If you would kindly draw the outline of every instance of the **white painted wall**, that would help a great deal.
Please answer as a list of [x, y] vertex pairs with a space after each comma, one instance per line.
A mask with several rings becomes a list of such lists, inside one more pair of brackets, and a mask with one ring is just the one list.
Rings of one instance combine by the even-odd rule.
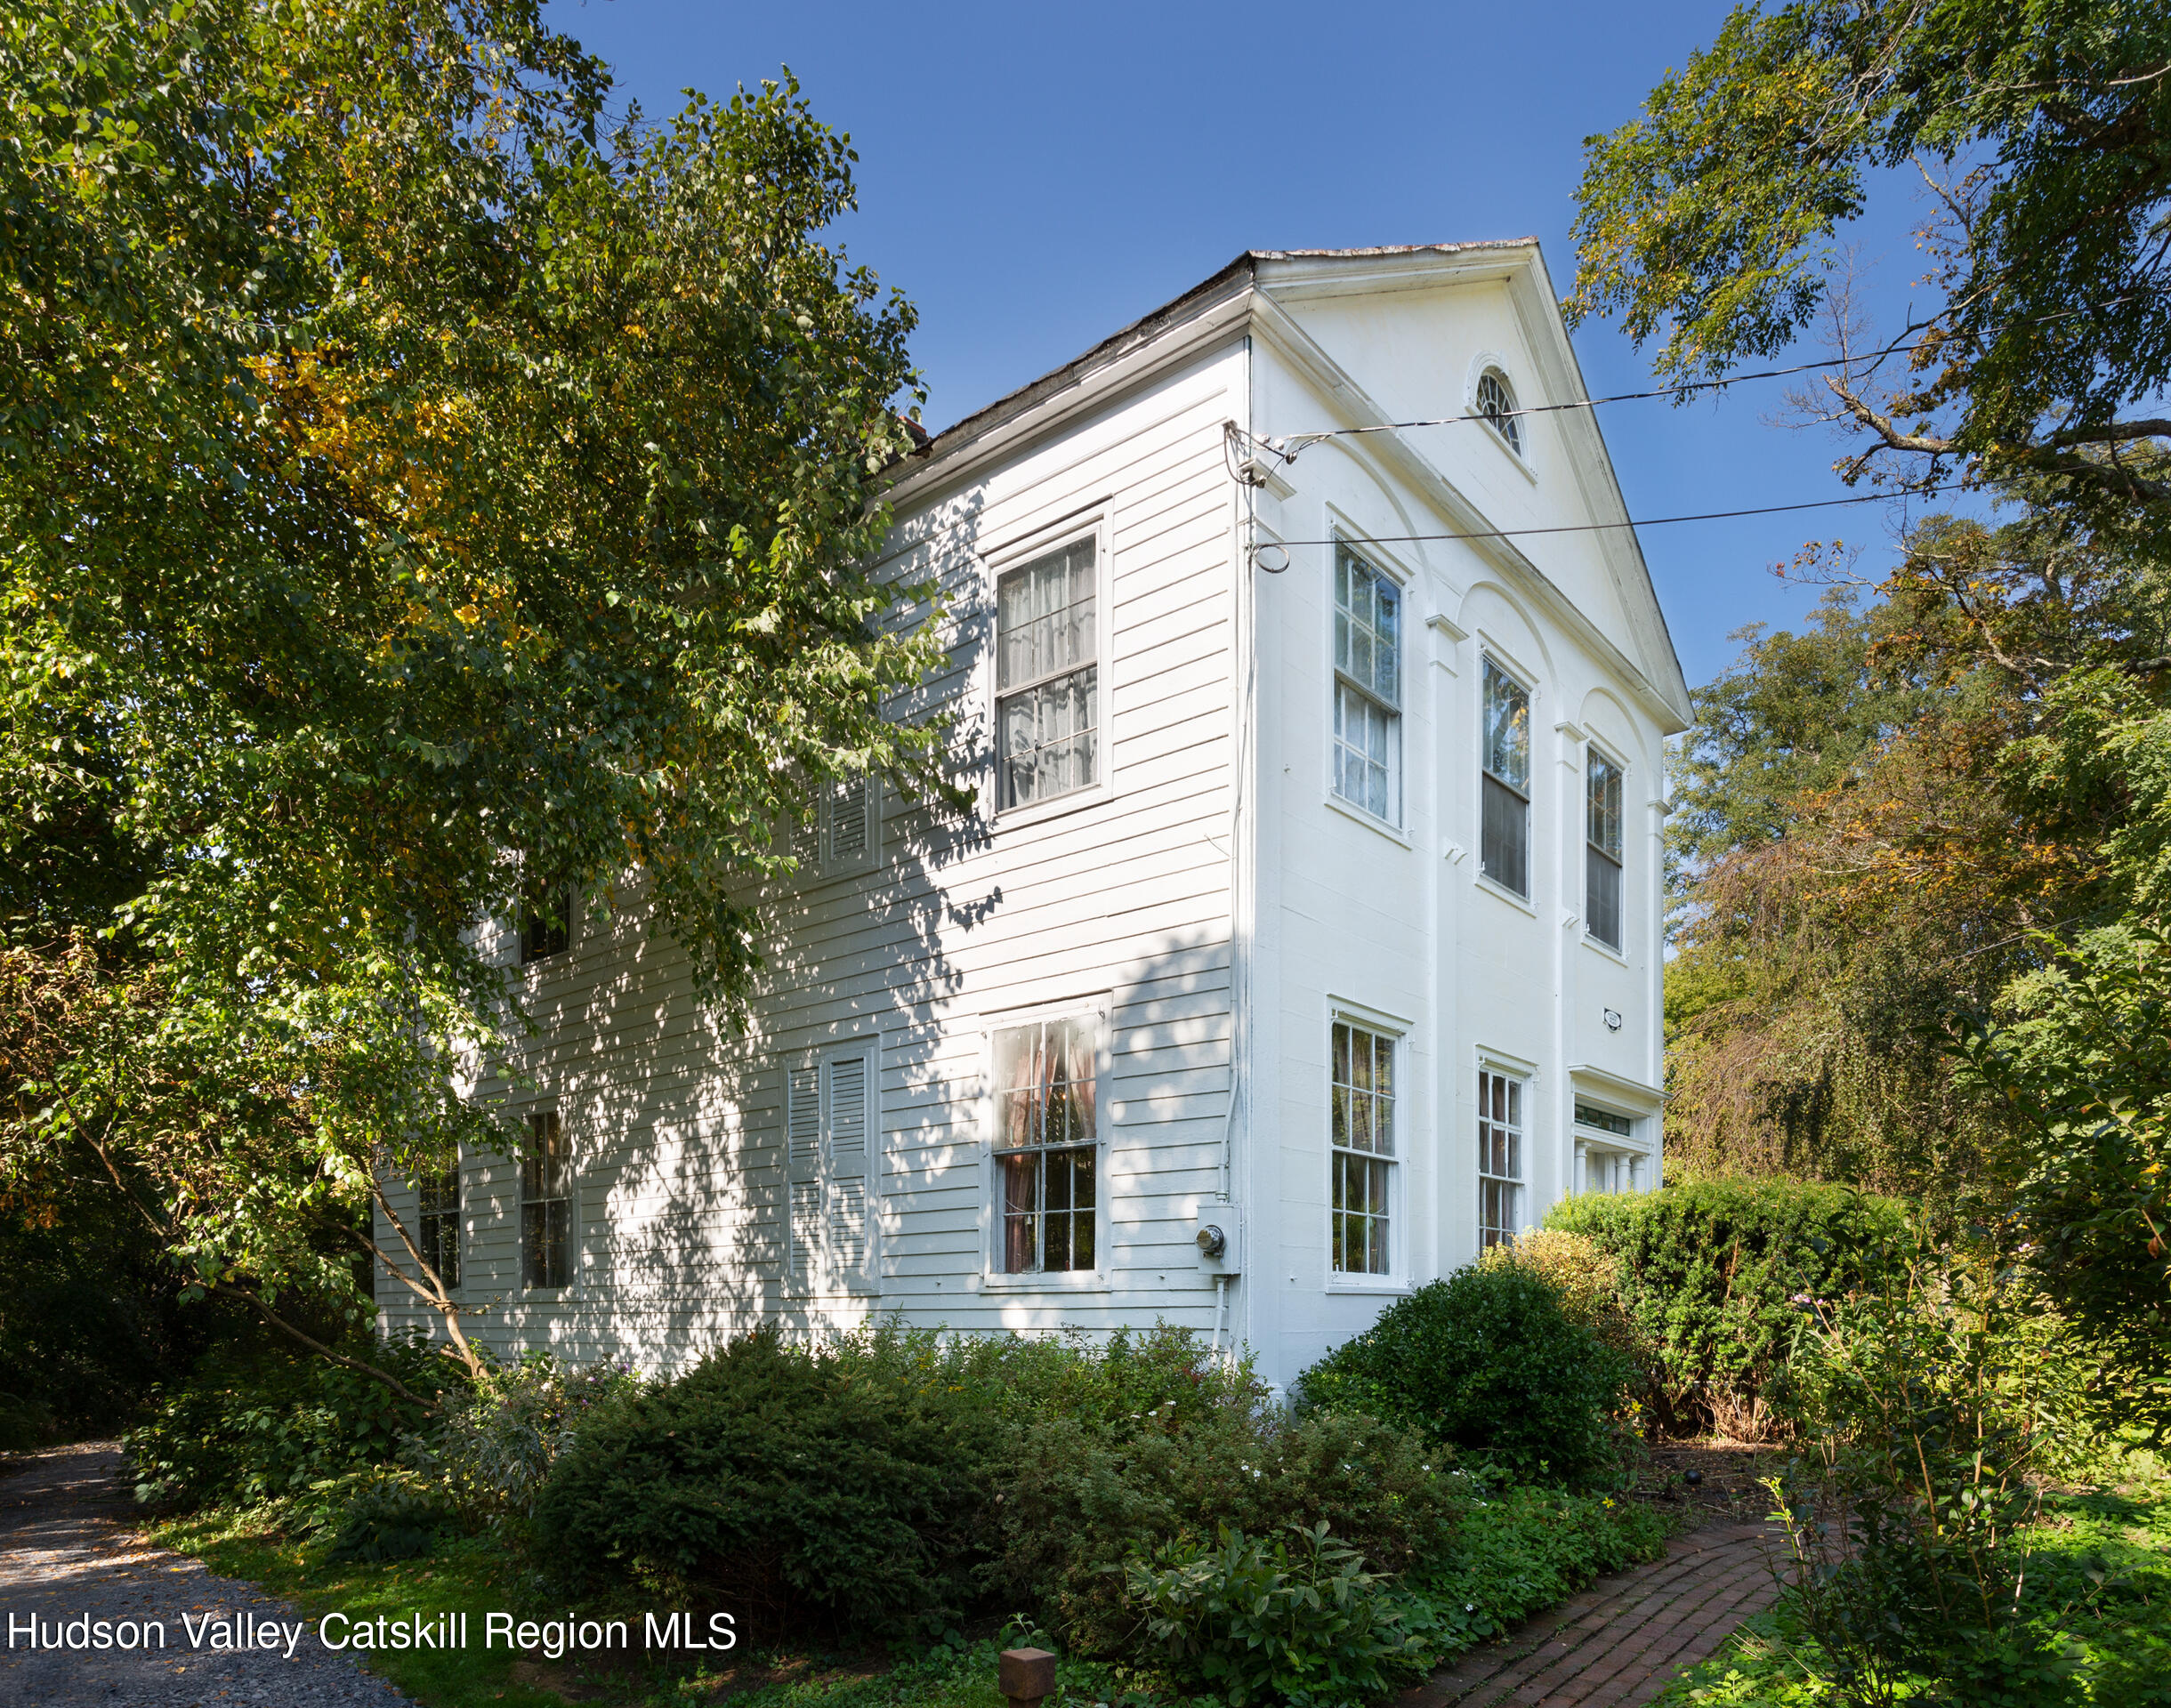
[[[1534, 249], [1386, 257], [1256, 257], [949, 435], [900, 484], [892, 566], [907, 577], [935, 572], [950, 599], [951, 669], [927, 694], [958, 712], [960, 750], [989, 782], [991, 581], [1003, 562], [1090, 528], [1101, 542], [1105, 785], [1078, 797], [958, 825], [886, 802], [878, 859], [769, 893], [770, 957], [741, 1035], [693, 1003], [681, 958], [647, 931], [638, 895], [580, 926], [569, 954], [509, 974], [539, 1020], [523, 1071], [560, 1110], [578, 1161], [579, 1267], [562, 1293], [519, 1286], [519, 1171], [503, 1158], [467, 1158], [465, 1285], [480, 1339], [674, 1368], [761, 1319], [813, 1333], [895, 1311], [912, 1323], [976, 1330], [1215, 1324], [1216, 1282], [1190, 1242], [1201, 1206], [1241, 1234], [1229, 1323], [1282, 1382], [1414, 1285], [1469, 1260], [1475, 1244], [1474, 1081], [1481, 1051], [1528, 1064], [1530, 1219], [1573, 1183], [1572, 1087], [1637, 1116], [1657, 1110], [1659, 741], [1678, 722], [1679, 676], [1630, 538], [1574, 533], [1516, 543], [1392, 537], [1618, 519], [1619, 500], [1587, 416], [1534, 415], [1522, 460], [1479, 423], [1336, 440], [1308, 449], [1265, 490], [1235, 479], [1224, 425], [1275, 436], [1461, 409], [1477, 354], [1501, 362], [1526, 404], [1580, 394]], [[989, 1031], [1022, 1015], [1094, 1005], [1106, 1012], [1101, 1269], [1087, 1275], [1012, 1277], [997, 1273], [986, 1075]], [[1246, 541], [1310, 542], [1352, 532], [1405, 587], [1402, 823], [1384, 826], [1337, 803], [1328, 789], [1330, 548], [1295, 543], [1284, 575], [1252, 571]], [[869, 1270], [808, 1295], [787, 1285], [785, 1092], [788, 1067], [864, 1043], [880, 1069]], [[1401, 1035], [1402, 1195], [1395, 1273], [1354, 1284], [1327, 1270], [1327, 1028], [1338, 1004]], [[1513, 659], [1534, 690], [1534, 894], [1525, 906], [1476, 876], [1477, 691], [1486, 647]], [[1580, 930], [1584, 741], [1594, 738], [1629, 767], [1628, 943], [1616, 956]], [[422, 1322], [381, 1277], [386, 1323]]]

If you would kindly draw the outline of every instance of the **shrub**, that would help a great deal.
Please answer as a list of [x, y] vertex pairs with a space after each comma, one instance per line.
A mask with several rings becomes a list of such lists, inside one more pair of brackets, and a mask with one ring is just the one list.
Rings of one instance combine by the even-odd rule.
[[1368, 1572], [1360, 1551], [1332, 1540], [1328, 1524], [1287, 1527], [1295, 1539], [1251, 1537], [1223, 1525], [1214, 1545], [1188, 1542], [1164, 1547], [1150, 1559], [1134, 1557], [1126, 1566], [1126, 1593], [1142, 1612], [1148, 1644], [1175, 1681], [1239, 1708], [1263, 1701], [1305, 1708], [1376, 1699], [1401, 1680], [1422, 1671], [1431, 1654], [1424, 1635], [1406, 1624], [1410, 1607], [1377, 1573]]
[[573, 1367], [540, 1350], [529, 1353], [516, 1364], [491, 1367], [470, 1390], [450, 1397], [438, 1423], [419, 1441], [411, 1457], [441, 1483], [448, 1497], [462, 1511], [483, 1518], [529, 1518], [552, 1467], [585, 1426], [601, 1415], [608, 1406], [639, 1390], [631, 1366], [622, 1361]]
[[20, 1399], [0, 1392], [0, 1454], [28, 1452], [45, 1444], [56, 1433], [51, 1408], [34, 1399]]
[[1651, 1194], [1585, 1195], [1562, 1202], [1546, 1218], [1546, 1228], [1590, 1238], [1614, 1257], [1618, 1293], [1650, 1365], [1651, 1396], [1662, 1427], [1679, 1434], [1753, 1419], [1782, 1395], [1777, 1384], [1798, 1318], [1794, 1297], [1836, 1298], [1867, 1279], [1905, 1223], [1902, 1205], [1844, 1187], [1729, 1179], [1675, 1183]]
[[1318, 1413], [1300, 1418], [1233, 1393], [1188, 1416], [1173, 1405], [1110, 1422], [1088, 1415], [1041, 1414], [1014, 1436], [998, 1501], [1005, 1578], [1013, 1593], [1031, 1598], [1077, 1649], [1097, 1654], [1119, 1654], [1137, 1638], [1138, 1615], [1124, 1593], [1124, 1565], [1133, 1554], [1210, 1543], [1223, 1524], [1257, 1537], [1323, 1524], [1381, 1571], [1400, 1572], [1439, 1546], [1455, 1511], [1441, 1454], [1408, 1432], [1361, 1414]]
[[971, 1594], [973, 1570], [989, 1553], [981, 1519], [989, 1506], [999, 1428], [984, 1388], [916, 1377], [900, 1336], [853, 1353], [790, 1347], [767, 1328], [730, 1343], [676, 1380], [658, 1384], [604, 1409], [561, 1456], [535, 1507], [539, 1543], [576, 1591], [637, 1580], [730, 1605], [756, 1635], [804, 1624], [869, 1631], [919, 1628], [952, 1617]]
[[[2082, 1451], [2095, 1431], [2102, 1399], [2091, 1391], [2069, 1333], [1990, 1254], [1944, 1253], [1892, 1262], [1881, 1285], [1810, 1309], [1798, 1346], [1792, 1399], [1805, 1449], [1779, 1482], [1796, 1570], [1777, 1612], [1781, 1629], [1813, 1638], [1816, 1661], [1803, 1661], [1848, 1702], [1885, 1702], [1910, 1674], [1923, 1673], [1953, 1688], [1956, 1699], [2055, 1701], [2056, 1645], [2029, 1631], [2022, 1591], [2046, 1462]], [[1997, 1695], [1991, 1672], [2006, 1687], [2027, 1686], [2018, 1696]]]
[[1435, 1610], [1434, 1642], [1445, 1653], [1504, 1636], [1529, 1616], [1561, 1602], [1597, 1577], [1659, 1556], [1664, 1548], [1667, 1526], [1655, 1511], [1631, 1500], [1528, 1486], [1491, 1486], [1481, 1483], [1465, 1504], [1446, 1546], [1415, 1569], [1407, 1581]]
[[[343, 1498], [336, 1507], [327, 1559], [377, 1563], [417, 1557], [430, 1552], [441, 1532], [455, 1521], [455, 1514], [440, 1489], [413, 1472], [377, 1469], [342, 1479]], [[330, 1494], [335, 1485], [319, 1485], [320, 1492]]]
[[1346, 1342], [1303, 1374], [1300, 1385], [1307, 1406], [1364, 1411], [1443, 1445], [1484, 1454], [1521, 1478], [1575, 1484], [1598, 1478], [1618, 1468], [1619, 1446], [1612, 1422], [1633, 1374], [1626, 1359], [1565, 1308], [1560, 1292], [1545, 1277], [1521, 1265], [1470, 1266], [1419, 1289], [1386, 1310], [1368, 1331]]
[[[222, 1349], [207, 1357], [188, 1380], [155, 1392], [147, 1421], [125, 1435], [122, 1443], [134, 1470], [138, 1501], [185, 1508], [223, 1502], [246, 1503], [303, 1494], [315, 1483], [395, 1459], [406, 1438], [427, 1421], [427, 1413], [367, 1374], [316, 1358], [273, 1349]], [[350, 1355], [372, 1360], [426, 1398], [451, 1390], [459, 1373], [419, 1336], [384, 1342], [367, 1339], [340, 1348]]]

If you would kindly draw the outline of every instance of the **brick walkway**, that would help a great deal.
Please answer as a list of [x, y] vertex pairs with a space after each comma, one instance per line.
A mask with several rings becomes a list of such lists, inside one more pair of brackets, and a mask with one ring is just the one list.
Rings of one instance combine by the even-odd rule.
[[1403, 1695], [1400, 1708], [1637, 1708], [1657, 1697], [1683, 1671], [1713, 1654], [1747, 1616], [1771, 1605], [1777, 1593], [1771, 1566], [1780, 1535], [1776, 1527], [1761, 1524], [1715, 1524], [1674, 1539], [1663, 1559], [1605, 1579], [1500, 1641], [1467, 1654], [1456, 1666]]

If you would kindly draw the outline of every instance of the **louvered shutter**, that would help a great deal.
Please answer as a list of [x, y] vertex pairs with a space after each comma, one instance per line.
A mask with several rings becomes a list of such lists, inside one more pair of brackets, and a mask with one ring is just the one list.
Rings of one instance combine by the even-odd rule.
[[868, 1179], [872, 1137], [870, 1060], [865, 1054], [835, 1057], [826, 1064], [829, 1166], [827, 1197], [828, 1247], [836, 1281], [865, 1280], [869, 1272], [870, 1243]]
[[787, 1077], [787, 1292], [802, 1295], [814, 1292], [822, 1281], [821, 1242], [823, 1220], [823, 1199], [820, 1090], [817, 1068], [811, 1065], [790, 1069]]
[[832, 785], [828, 796], [828, 844], [824, 859], [827, 870], [840, 870], [865, 864], [869, 858], [874, 833], [872, 785], [868, 777], [845, 778]]

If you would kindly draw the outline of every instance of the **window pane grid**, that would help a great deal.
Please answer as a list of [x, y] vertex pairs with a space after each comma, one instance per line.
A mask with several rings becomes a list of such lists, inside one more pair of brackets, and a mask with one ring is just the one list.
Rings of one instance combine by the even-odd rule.
[[998, 805], [1015, 806], [1090, 786], [1096, 779], [1098, 707], [1095, 544], [1090, 538], [1001, 576], [997, 589]]
[[1478, 410], [1520, 455], [1521, 450], [1520, 417], [1514, 413], [1517, 407], [1513, 391], [1497, 370], [1489, 370], [1481, 377], [1477, 390]]
[[529, 1116], [531, 1141], [529, 1154], [522, 1160], [522, 1260], [524, 1285], [535, 1287], [561, 1287], [571, 1284], [571, 1225], [570, 1172], [558, 1112], [543, 1110]]
[[1391, 1193], [1394, 1148], [1394, 1039], [1347, 1022], [1335, 1022], [1331, 1035], [1330, 1231], [1333, 1269], [1339, 1273], [1390, 1274]]
[[1491, 1070], [1481, 1070], [1478, 1082], [1479, 1231], [1481, 1246], [1488, 1248], [1512, 1242], [1520, 1227], [1520, 1196], [1522, 1181], [1522, 1081]]
[[1529, 893], [1529, 697], [1527, 689], [1489, 657], [1484, 661], [1481, 789], [1481, 869], [1484, 875], [1521, 897]]
[[1337, 795], [1392, 823], [1399, 818], [1400, 686], [1400, 591], [1391, 579], [1343, 546], [1336, 551], [1335, 572], [1335, 684], [1332, 787]]
[[447, 1290], [459, 1286], [462, 1243], [461, 1186], [458, 1164], [422, 1179], [418, 1203], [419, 1242], [423, 1254]]
[[1080, 1016], [1002, 1030], [996, 1035], [995, 1063], [1003, 1265], [1005, 1273], [1089, 1270], [1096, 1266], [1095, 1214], [1097, 1206], [1096, 1062], [1099, 1030], [1097, 1017]]

